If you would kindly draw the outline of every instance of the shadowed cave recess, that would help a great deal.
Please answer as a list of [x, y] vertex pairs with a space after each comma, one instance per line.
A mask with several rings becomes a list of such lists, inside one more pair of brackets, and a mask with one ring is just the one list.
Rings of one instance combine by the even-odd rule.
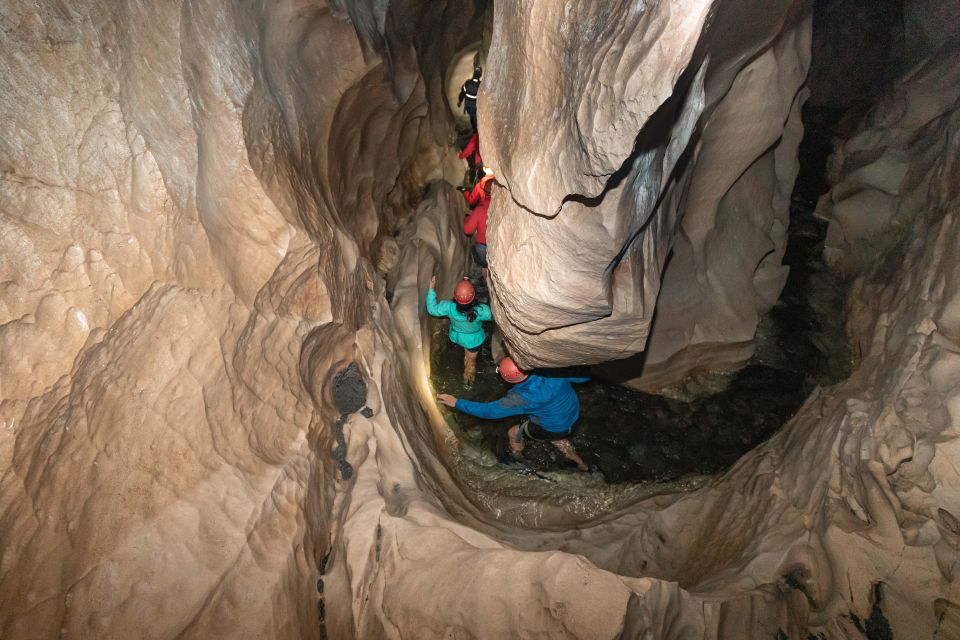
[[[0, 638], [831, 638], [960, 638], [960, 210], [960, 61], [959, 4], [949, 0], [710, 0], [553, 2], [528, 0], [24, 1], [0, 6], [0, 599]], [[437, 391], [490, 400], [507, 390], [493, 371], [493, 357], [507, 351], [526, 369], [590, 366], [594, 379], [579, 391], [585, 410], [572, 439], [594, 469], [578, 473], [545, 448], [531, 447], [524, 464], [507, 464], [502, 425], [484, 425], [437, 406]], [[490, 268], [482, 292], [491, 305], [498, 334], [481, 352], [479, 382], [463, 390], [460, 356], [423, 306], [431, 275], [445, 299], [465, 273], [479, 278], [462, 228], [464, 163], [456, 157], [470, 125], [454, 101], [475, 60], [483, 65], [478, 124], [484, 161], [496, 174], [487, 230]]]

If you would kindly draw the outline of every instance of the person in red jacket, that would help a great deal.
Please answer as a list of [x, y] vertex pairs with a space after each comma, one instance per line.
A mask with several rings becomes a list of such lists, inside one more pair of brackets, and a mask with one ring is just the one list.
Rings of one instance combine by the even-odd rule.
[[480, 175], [482, 168], [482, 158], [480, 152], [478, 133], [474, 132], [470, 138], [467, 144], [460, 153], [458, 158], [467, 160], [469, 168], [469, 177], [471, 181], [476, 181]]
[[468, 235], [474, 235], [474, 254], [478, 264], [485, 269], [487, 265], [486, 239], [487, 213], [490, 202], [490, 191], [495, 177], [490, 169], [484, 168], [484, 176], [469, 192], [462, 188], [465, 199], [473, 208], [464, 221], [464, 233]]

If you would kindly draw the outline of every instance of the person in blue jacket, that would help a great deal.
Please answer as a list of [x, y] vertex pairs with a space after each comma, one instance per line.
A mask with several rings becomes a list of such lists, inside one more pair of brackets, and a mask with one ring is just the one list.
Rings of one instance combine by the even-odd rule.
[[451, 341], [464, 348], [464, 367], [463, 380], [465, 385], [471, 385], [475, 379], [478, 352], [486, 338], [482, 322], [492, 320], [492, 314], [489, 306], [476, 301], [475, 289], [468, 278], [464, 278], [457, 284], [454, 294], [454, 301], [438, 301], [435, 289], [436, 277], [432, 276], [426, 299], [426, 308], [429, 314], [436, 317], [446, 317], [450, 319], [449, 337]]
[[521, 455], [525, 447], [525, 439], [551, 442], [565, 457], [574, 462], [581, 471], [588, 471], [587, 466], [567, 438], [579, 417], [580, 407], [579, 399], [571, 384], [586, 382], [589, 377], [569, 377], [529, 374], [519, 369], [511, 357], [505, 357], [496, 369], [504, 380], [515, 385], [506, 396], [491, 402], [476, 402], [457, 398], [448, 394], [438, 394], [437, 400], [447, 406], [480, 418], [496, 419], [517, 415], [527, 415], [526, 419], [508, 431], [510, 447], [515, 457]]

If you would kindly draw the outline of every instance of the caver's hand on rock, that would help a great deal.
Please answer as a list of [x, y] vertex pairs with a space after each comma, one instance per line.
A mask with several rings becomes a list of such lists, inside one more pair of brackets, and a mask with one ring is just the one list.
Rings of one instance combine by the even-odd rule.
[[436, 287], [436, 277], [435, 275], [431, 277], [430, 283], [429, 285], [431, 289], [435, 289]]
[[455, 407], [458, 398], [448, 394], [437, 394], [437, 401], [446, 406], [451, 408]]

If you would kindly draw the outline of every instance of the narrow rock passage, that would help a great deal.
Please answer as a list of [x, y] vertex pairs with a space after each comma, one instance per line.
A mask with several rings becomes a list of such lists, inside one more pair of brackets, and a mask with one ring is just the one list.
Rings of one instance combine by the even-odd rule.
[[[816, 34], [814, 6], [862, 15], [858, 0], [535, 1], [333, 0], [114, 2], [33, 0], [5, 2], [0, 14], [0, 544], [0, 640], [103, 638], [316, 640], [320, 638], [743, 639], [960, 638], [960, 101], [960, 23], [948, 3], [907, 0], [872, 27], [858, 18]], [[675, 385], [695, 371], [742, 368], [756, 352], [752, 376], [705, 377], [666, 398], [645, 396], [584, 426], [585, 446], [609, 476], [647, 473], [655, 480], [611, 482], [601, 472], [577, 473], [550, 459], [520, 467], [499, 463], [492, 430], [449, 422], [434, 398], [446, 341], [423, 309], [431, 277], [448, 296], [471, 266], [454, 132], [445, 85], [451, 62], [481, 39], [490, 52], [479, 102], [485, 159], [497, 174], [489, 271], [495, 318], [512, 349], [531, 355], [522, 366], [568, 366], [649, 351], [635, 389]], [[825, 59], [843, 110], [861, 103], [862, 122], [845, 117], [816, 214], [829, 220], [824, 259], [850, 278], [846, 323], [855, 356], [854, 372], [791, 408], [803, 389], [832, 382], [837, 288], [820, 267], [800, 268], [821, 243], [822, 225], [806, 213], [820, 188], [797, 194], [794, 245], [786, 246], [803, 103], [839, 105], [804, 87], [812, 59]], [[718, 477], [653, 465], [664, 460], [721, 466], [743, 439], [764, 437], [748, 394], [765, 396], [763, 407], [794, 417]], [[566, 193], [596, 195], [631, 158], [631, 173], [594, 206], [571, 200], [548, 219]], [[617, 401], [623, 389], [596, 381], [582, 392], [585, 404]], [[650, 440], [603, 440], [604, 429]], [[783, 298], [785, 252], [795, 271]], [[719, 446], [720, 425], [735, 432]]]
[[[848, 374], [850, 362], [843, 322], [843, 283], [824, 264], [821, 255], [827, 225], [813, 216], [816, 200], [828, 188], [822, 177], [837, 114], [809, 108], [805, 113], [806, 134], [801, 147], [801, 170], [792, 198], [789, 240], [784, 260], [791, 272], [779, 301], [757, 328], [757, 352], [744, 369], [731, 374], [700, 374], [661, 395], [640, 392], [596, 377], [587, 384], [576, 386], [581, 400], [581, 416], [571, 440], [587, 462], [608, 483], [671, 483], [680, 481], [688, 488], [701, 485], [705, 477], [723, 471], [786, 423], [817, 385], [825, 386], [838, 382]], [[489, 452], [507, 471], [549, 482], [566, 481], [577, 470], [548, 443], [528, 443], [524, 463], [518, 464], [509, 457], [506, 432], [517, 418], [488, 421], [450, 410], [446, 419], [458, 426], [457, 435], [466, 446]], [[445, 323], [437, 323], [431, 356], [434, 390], [480, 401], [496, 400], [510, 389], [497, 375], [488, 340], [480, 355], [477, 382], [469, 388], [462, 385], [462, 351], [445, 338]], [[471, 273], [480, 296], [486, 302], [486, 291], [478, 269]], [[600, 478], [581, 479], [594, 484]]]

